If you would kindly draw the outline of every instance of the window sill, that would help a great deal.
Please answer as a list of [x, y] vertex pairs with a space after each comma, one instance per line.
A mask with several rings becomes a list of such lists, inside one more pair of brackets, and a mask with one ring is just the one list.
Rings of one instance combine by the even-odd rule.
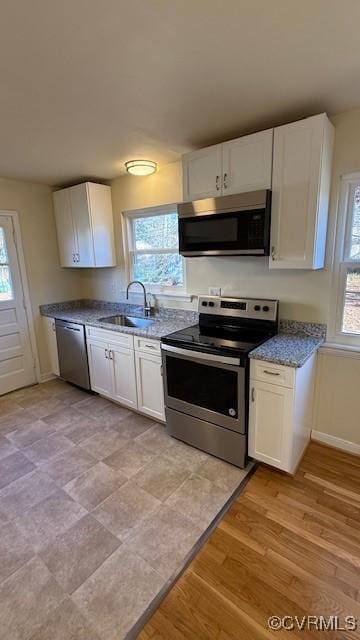
[[[197, 296], [188, 293], [184, 291], [155, 291], [146, 288], [146, 292], [148, 296], [153, 296], [154, 298], [161, 299], [163, 298], [167, 300], [171, 300], [171, 299], [179, 301], [188, 302], [192, 302]], [[135, 291], [131, 291], [131, 299], [136, 299], [138, 298], [141, 302], [143, 299], [143, 293]]]
[[326, 342], [320, 347], [319, 352], [322, 354], [327, 355], [331, 355], [339, 357], [346, 357], [351, 358], [360, 359], [360, 346], [344, 344], [335, 343], [331, 342]]

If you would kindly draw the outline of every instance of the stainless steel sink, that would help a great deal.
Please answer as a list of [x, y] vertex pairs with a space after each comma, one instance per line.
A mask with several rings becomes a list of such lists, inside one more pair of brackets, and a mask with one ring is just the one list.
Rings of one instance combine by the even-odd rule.
[[140, 328], [144, 328], [148, 327], [152, 325], [154, 321], [149, 319], [137, 317], [122, 315], [112, 315], [114, 316], [100, 318], [99, 321], [105, 323], [114, 324], [118, 326], [131, 327]]

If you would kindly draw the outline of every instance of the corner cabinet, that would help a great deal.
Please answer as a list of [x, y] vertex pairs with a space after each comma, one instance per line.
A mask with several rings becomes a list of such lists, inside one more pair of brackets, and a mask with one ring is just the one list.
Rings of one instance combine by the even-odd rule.
[[293, 368], [252, 359], [250, 366], [249, 439], [249, 455], [255, 459], [292, 474], [294, 474], [309, 441], [312, 427], [312, 415], [315, 373], [315, 354], [300, 368]]
[[110, 267], [116, 265], [114, 238], [113, 218], [110, 186], [88, 182], [54, 192], [53, 197], [61, 267], [85, 268], [90, 267]]
[[138, 411], [159, 421], [165, 421], [163, 384], [159, 341], [142, 338], [128, 334], [87, 326], [86, 331], [91, 386], [92, 390], [124, 406]]
[[45, 341], [47, 346], [50, 365], [50, 373], [56, 376], [60, 375], [57, 343], [56, 332], [55, 319], [50, 317], [42, 316], [43, 329], [44, 333]]
[[185, 201], [210, 197], [271, 188], [272, 164], [273, 129], [253, 134], [186, 154], [182, 157], [183, 175], [183, 197]]
[[272, 196], [271, 241], [270, 269], [318, 269], [324, 266], [331, 170], [334, 128], [324, 113], [303, 120], [275, 128], [274, 137]]

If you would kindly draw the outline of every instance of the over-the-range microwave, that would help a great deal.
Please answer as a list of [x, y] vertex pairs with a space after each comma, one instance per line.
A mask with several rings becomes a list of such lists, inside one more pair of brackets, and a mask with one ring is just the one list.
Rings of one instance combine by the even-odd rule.
[[185, 257], [230, 255], [269, 256], [270, 240], [271, 190], [261, 190], [239, 194], [209, 198], [178, 204], [179, 226], [179, 253]]

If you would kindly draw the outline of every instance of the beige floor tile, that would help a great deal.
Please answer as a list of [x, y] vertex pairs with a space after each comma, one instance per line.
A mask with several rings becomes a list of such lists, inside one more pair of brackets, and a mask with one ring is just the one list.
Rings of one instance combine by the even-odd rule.
[[165, 427], [159, 424], [155, 424], [155, 425], [136, 438], [135, 441], [146, 449], [150, 451], [155, 454], [158, 454], [165, 451], [171, 447], [174, 446], [175, 440], [168, 435], [165, 430]]
[[20, 452], [16, 452], [0, 459], [0, 489], [21, 477], [29, 473], [35, 469], [35, 465], [26, 457]]
[[63, 486], [96, 464], [97, 460], [88, 453], [76, 445], [75, 447], [57, 456], [53, 457], [46, 463], [39, 466], [39, 469], [49, 475], [59, 486]]
[[247, 475], [249, 471], [252, 467], [254, 463], [250, 463], [246, 469], [240, 469], [223, 461], [213, 457], [209, 457], [206, 461], [199, 466], [197, 470], [198, 475], [207, 479], [214, 483], [218, 487], [226, 491], [233, 492]]
[[181, 464], [183, 468], [191, 472], [196, 472], [197, 468], [205, 461], [211, 457], [206, 453], [173, 438], [173, 445], [170, 450], [166, 452], [167, 457], [175, 463]]
[[90, 395], [78, 402], [73, 407], [82, 413], [91, 417], [97, 416], [101, 411], [107, 408], [109, 401], [104, 398], [97, 396], [92, 396]]
[[16, 571], [33, 557], [34, 552], [31, 544], [14, 523], [7, 523], [0, 527], [0, 582], [7, 578]]
[[36, 470], [20, 478], [0, 490], [0, 510], [9, 520], [21, 516], [27, 510], [40, 502], [57, 490], [56, 484], [46, 475]]
[[125, 417], [118, 423], [113, 426], [122, 435], [127, 438], [132, 439], [137, 437], [155, 425], [157, 424], [148, 418], [145, 417], [138, 414], [129, 412], [129, 415]]
[[133, 481], [157, 498], [162, 501], [166, 500], [190, 475], [189, 471], [183, 469], [181, 464], [173, 462], [165, 454], [156, 457], [144, 467], [133, 477]]
[[80, 505], [71, 499], [72, 498], [60, 489], [30, 509], [23, 516], [16, 520], [16, 522], [22, 532], [27, 536], [35, 551], [39, 551], [47, 546], [54, 540], [61, 535], [73, 525], [81, 518], [87, 514], [87, 511]]
[[84, 417], [80, 412], [71, 407], [66, 407], [48, 415], [43, 418], [44, 422], [54, 427], [55, 430], [62, 429], [71, 425], [72, 425]]
[[6, 640], [29, 640], [39, 626], [43, 624], [49, 615], [60, 605], [64, 598], [64, 593], [40, 558], [34, 557], [25, 565], [3, 582], [0, 587], [0, 626], [2, 637]]
[[139, 487], [130, 480], [116, 491], [93, 511], [93, 515], [106, 527], [113, 533], [118, 536], [121, 540], [125, 540], [131, 533], [134, 527], [147, 518], [156, 509], [161, 505], [160, 501]]
[[34, 391], [30, 391], [18, 399], [17, 403], [22, 407], [31, 411], [32, 407], [37, 405], [44, 401], [48, 400], [48, 396], [45, 391], [41, 390], [38, 385]]
[[22, 408], [20, 408], [8, 415], [2, 416], [0, 417], [0, 434], [4, 436], [5, 435], [29, 423], [33, 422], [37, 419], [31, 412]]
[[96, 465], [64, 486], [64, 490], [78, 502], [86, 508], [90, 510], [94, 508], [109, 496], [128, 480], [126, 476], [120, 471], [111, 468], [99, 461]]
[[162, 587], [163, 580], [145, 560], [128, 552], [123, 553], [121, 547], [71, 596], [73, 600], [93, 627], [97, 630], [102, 640], [121, 640], [135, 623]]
[[87, 515], [71, 527], [52, 544], [39, 554], [57, 581], [66, 592], [71, 593], [81, 585], [120, 545], [120, 541], [91, 516]]
[[46, 437], [55, 432], [55, 428], [41, 420], [37, 420], [26, 425], [12, 432], [8, 433], [6, 437], [15, 445], [19, 448], [24, 448], [31, 445], [42, 438]]
[[77, 411], [77, 417], [73, 420], [71, 424], [61, 429], [61, 434], [65, 436], [69, 439], [76, 444], [80, 444], [81, 442], [102, 431], [103, 427], [99, 423], [97, 419], [84, 416]]
[[100, 425], [104, 427], [111, 427], [114, 425], [118, 425], [122, 420], [127, 418], [132, 415], [130, 411], [112, 402], [108, 402], [108, 405], [97, 414], [96, 413], [96, 417]]
[[34, 444], [24, 449], [23, 451], [27, 458], [33, 462], [39, 464], [46, 462], [53, 457], [70, 449], [76, 445], [59, 433], [56, 433], [34, 443]]
[[12, 444], [7, 438], [8, 437], [2, 436], [0, 434], [0, 459], [8, 456], [14, 453], [18, 450], [17, 447]]
[[63, 410], [66, 406], [60, 401], [53, 397], [50, 397], [35, 405], [31, 406], [30, 410], [33, 415], [39, 418], [43, 418], [57, 411]]
[[163, 505], [151, 516], [134, 530], [130, 538], [124, 543], [124, 547], [145, 559], [166, 580], [184, 565], [185, 559], [200, 537], [203, 532], [203, 527], [199, 527], [187, 517]]
[[59, 400], [68, 406], [70, 406], [87, 398], [89, 394], [86, 392], [66, 384], [65, 388], [61, 388], [55, 391], [53, 394], [56, 399]]
[[122, 436], [115, 430], [110, 427], [105, 427], [86, 440], [81, 441], [80, 446], [93, 456], [100, 460], [108, 456], [128, 443], [128, 439]]
[[0, 417], [2, 418], [6, 416], [10, 415], [18, 411], [22, 408], [14, 399], [10, 399], [9, 397], [3, 397], [0, 397]]
[[121, 471], [129, 478], [135, 474], [148, 463], [155, 458], [155, 455], [136, 442], [130, 441], [127, 445], [118, 450], [103, 460], [103, 462], [113, 468]]
[[194, 474], [179, 487], [166, 501], [166, 505], [190, 518], [200, 526], [207, 527], [211, 522], [225, 503], [230, 495], [229, 492], [219, 488], [208, 480], [199, 476]]
[[70, 598], [66, 598], [58, 608], [51, 614], [40, 628], [35, 633], [30, 640], [100, 640], [98, 634], [89, 626], [88, 622], [75, 605]]

